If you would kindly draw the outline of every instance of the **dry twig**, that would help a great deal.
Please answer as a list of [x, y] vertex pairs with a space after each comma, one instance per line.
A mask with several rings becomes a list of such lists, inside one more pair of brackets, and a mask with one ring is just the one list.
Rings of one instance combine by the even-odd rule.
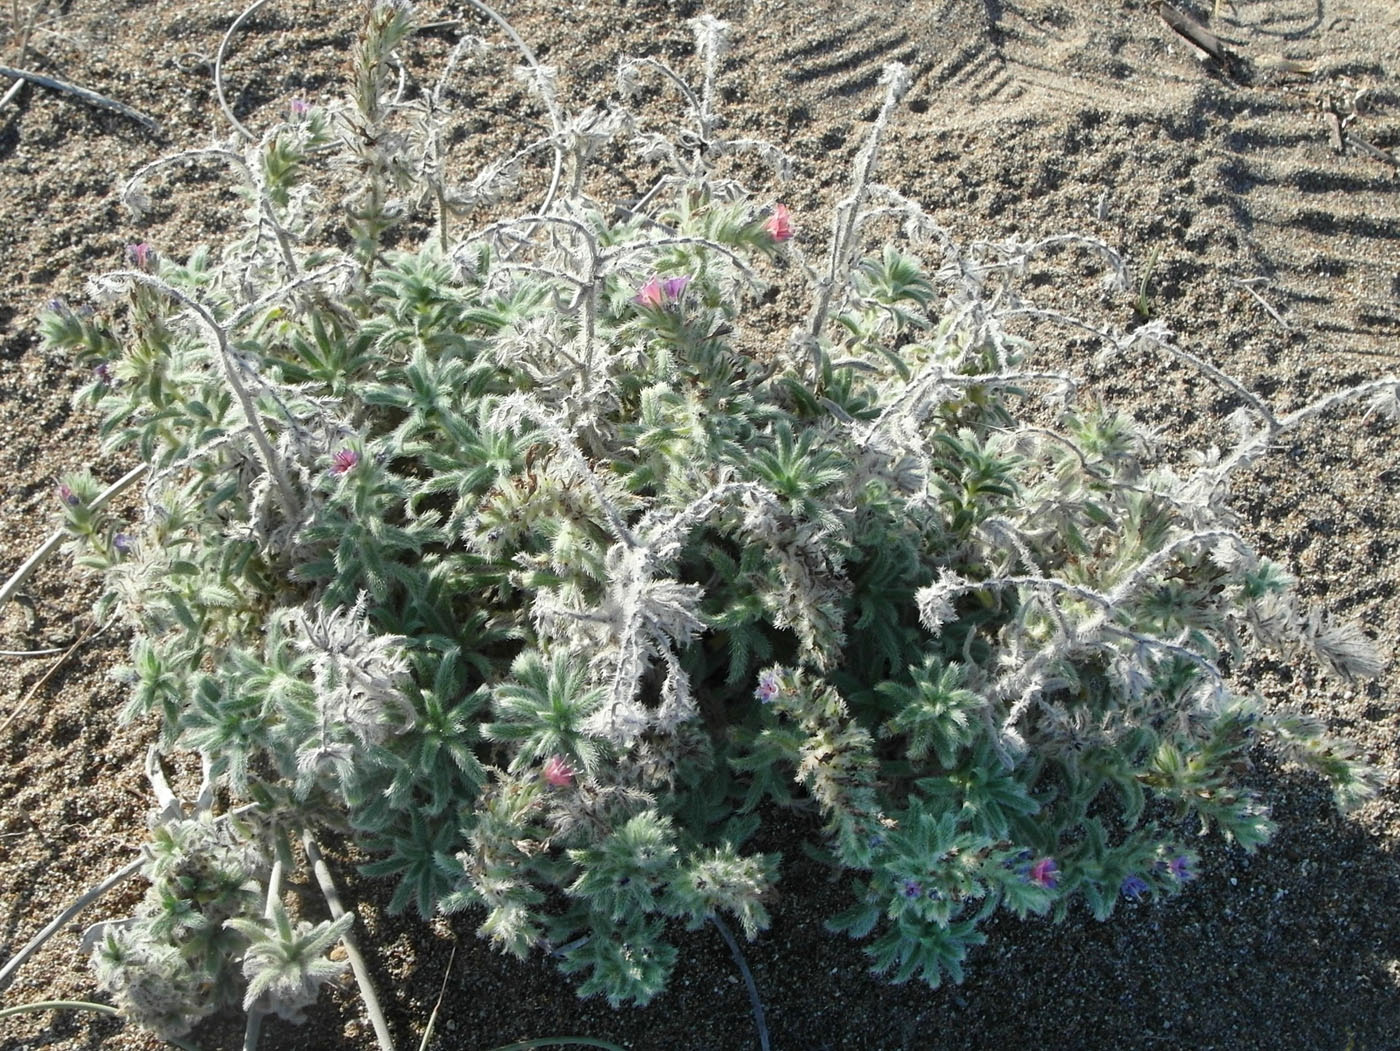
[[3, 733], [27, 706], [36, 694], [51, 680], [83, 643], [87, 642], [93, 633], [90, 625], [67, 650], [62, 653], [17, 703], [6, 718], [0, 724], [0, 733]]
[[85, 88], [35, 72], [6, 66], [0, 66], [0, 75], [29, 82], [61, 92], [73, 95], [92, 105], [113, 111], [137, 122], [154, 132], [160, 133], [160, 125], [154, 119], [127, 105]]
[[1267, 286], [1269, 282], [1264, 278], [1243, 279], [1230, 277], [1229, 282], [1249, 293], [1263, 308], [1285, 331], [1294, 332], [1294, 326], [1287, 322], [1275, 308], [1264, 299], [1254, 286], [1261, 283]]

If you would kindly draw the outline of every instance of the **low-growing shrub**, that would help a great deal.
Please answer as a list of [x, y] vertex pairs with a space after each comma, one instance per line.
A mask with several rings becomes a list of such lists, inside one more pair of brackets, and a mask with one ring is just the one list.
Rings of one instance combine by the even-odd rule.
[[[1361, 634], [1295, 605], [1288, 572], [1252, 550], [1228, 504], [1230, 481], [1286, 429], [1350, 399], [1394, 406], [1395, 380], [1375, 381], [1283, 417], [1217, 372], [1241, 402], [1233, 448], [1202, 454], [1186, 472], [1154, 465], [1152, 443], [1123, 413], [1075, 404], [1070, 378], [1029, 366], [1019, 319], [1039, 315], [1017, 288], [1030, 257], [1051, 249], [1092, 252], [1120, 291], [1127, 275], [1116, 253], [1094, 240], [957, 245], [914, 203], [873, 181], [881, 135], [907, 83], [896, 66], [822, 256], [807, 220], [737, 181], [743, 158], [784, 166], [775, 147], [726, 137], [711, 104], [725, 27], [696, 21], [705, 80], [698, 94], [658, 60], [624, 61], [622, 87], [677, 91], [682, 128], [643, 133], [621, 103], [566, 116], [548, 70], [524, 67], [555, 125], [547, 140], [460, 182], [446, 162], [447, 74], [434, 90], [400, 96], [390, 57], [412, 28], [407, 5], [381, 1], [370, 10], [345, 105], [300, 105], [266, 136], [180, 156], [228, 166], [248, 203], [242, 239], [177, 261], [137, 244], [127, 267], [96, 281], [96, 310], [55, 306], [42, 321], [47, 344], [87, 363], [108, 450], [147, 464], [135, 522], [96, 508], [92, 478], [66, 478], [61, 494], [75, 558], [103, 575], [101, 607], [134, 629], [126, 718], [156, 716], [161, 750], [199, 752], [207, 781], [193, 812], [165, 800], [146, 853], [149, 893], [135, 917], [91, 932], [97, 979], [130, 1019], [174, 1036], [229, 999], [296, 1019], [336, 968], [324, 955], [352, 921], [287, 915], [284, 878], [325, 831], [347, 832], [373, 859], [363, 872], [394, 881], [392, 908], [477, 916], [482, 937], [516, 956], [548, 948], [585, 994], [644, 1005], [664, 986], [677, 958], [667, 930], [725, 914], [756, 937], [780, 860], [745, 848], [760, 822], [814, 804], [825, 823], [821, 849], [849, 877], [851, 908], [831, 918], [893, 981], [957, 979], [992, 913], [1108, 916], [1121, 898], [1176, 894], [1198, 872], [1192, 839], [1204, 825], [1252, 850], [1270, 836], [1269, 810], [1242, 777], [1261, 743], [1324, 774], [1345, 806], [1371, 791], [1369, 771], [1307, 719], [1261, 706], [1226, 677], [1245, 653], [1301, 646], [1342, 676], [1377, 670]], [[627, 139], [664, 174], [646, 197], [623, 204], [588, 196], [587, 163], [610, 139]], [[537, 152], [549, 184], [541, 207], [479, 222]], [[1112, 353], [1178, 352], [1157, 320], [1102, 339]], [[776, 332], [768, 285], [805, 299]], [[138, 206], [162, 165], [151, 165], [127, 189]]]

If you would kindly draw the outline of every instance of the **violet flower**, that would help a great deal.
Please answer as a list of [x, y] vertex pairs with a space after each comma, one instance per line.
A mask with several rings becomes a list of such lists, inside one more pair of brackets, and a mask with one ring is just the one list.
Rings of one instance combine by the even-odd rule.
[[778, 697], [782, 691], [781, 680], [777, 672], [768, 669], [760, 675], [757, 687], [755, 691], [755, 697], [763, 703], [770, 703]]
[[1197, 873], [1194, 869], [1192, 859], [1184, 853], [1173, 857], [1167, 863], [1167, 869], [1174, 878], [1181, 882], [1188, 882], [1197, 878]]
[[1136, 874], [1131, 874], [1124, 879], [1120, 887], [1120, 891], [1123, 896], [1132, 900], [1137, 900], [1148, 891], [1149, 885], [1142, 877]]
[[290, 115], [295, 121], [305, 117], [311, 111], [311, 105], [305, 100], [298, 98], [292, 98], [289, 103], [289, 111]]
[[61, 503], [69, 507], [76, 507], [80, 504], [80, 500], [71, 487], [64, 483], [60, 483], [57, 489], [57, 493]]

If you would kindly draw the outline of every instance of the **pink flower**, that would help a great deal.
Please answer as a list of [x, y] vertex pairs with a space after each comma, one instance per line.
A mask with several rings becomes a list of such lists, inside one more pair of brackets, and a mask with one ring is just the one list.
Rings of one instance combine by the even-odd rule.
[[687, 274], [663, 279], [653, 275], [640, 288], [637, 295], [633, 297], [633, 302], [644, 307], [659, 310], [678, 301], [691, 279]]
[[776, 203], [772, 217], [765, 223], [764, 228], [776, 242], [784, 242], [791, 239], [794, 234], [794, 228], [791, 221], [791, 214], [787, 206]]
[[154, 249], [148, 242], [136, 243], [126, 246], [126, 255], [129, 263], [136, 269], [148, 273], [153, 273], [156, 268], [156, 254]]
[[343, 449], [334, 454], [332, 460], [331, 473], [335, 475], [343, 475], [356, 466], [360, 458], [358, 453], [351, 449]]
[[557, 787], [567, 787], [572, 783], [575, 772], [563, 757], [558, 755], [553, 755], [546, 760], [543, 769], [543, 777], [548, 784]]
[[1029, 868], [1028, 877], [1029, 881], [1047, 889], [1054, 889], [1057, 885], [1059, 870], [1057, 864], [1052, 858], [1044, 857], [1033, 863]]
[[311, 109], [311, 105], [305, 100], [298, 98], [293, 98], [289, 104], [289, 112], [292, 119], [298, 120], [307, 116]]
[[665, 293], [659, 278], [652, 276], [642, 285], [633, 300], [636, 304], [654, 309], [661, 309], [665, 304]]

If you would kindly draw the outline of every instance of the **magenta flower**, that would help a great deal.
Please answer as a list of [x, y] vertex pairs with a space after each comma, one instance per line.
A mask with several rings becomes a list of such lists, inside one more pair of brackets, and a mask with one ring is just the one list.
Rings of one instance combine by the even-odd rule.
[[1057, 886], [1059, 870], [1055, 861], [1049, 857], [1044, 857], [1034, 862], [1029, 868], [1027, 877], [1029, 881], [1045, 889], [1053, 889]]
[[63, 504], [70, 507], [75, 507], [79, 505], [80, 499], [68, 484], [60, 483], [57, 490], [58, 497]]
[[667, 300], [673, 302], [678, 300], [691, 279], [687, 274], [666, 279], [662, 284], [663, 293]]
[[784, 204], [776, 204], [773, 214], [763, 227], [775, 241], [780, 243], [790, 240], [794, 235], [794, 228], [792, 223], [790, 210]]
[[126, 249], [126, 256], [132, 267], [146, 273], [153, 273], [156, 268], [156, 254], [154, 249], [149, 243], [141, 242], [136, 244], [128, 245]]
[[567, 787], [572, 784], [575, 772], [564, 758], [558, 755], [553, 755], [546, 760], [543, 769], [544, 780], [549, 784], [556, 787]]
[[763, 703], [770, 703], [778, 697], [782, 691], [781, 679], [777, 672], [770, 669], [762, 673], [759, 678], [758, 685], [755, 691], [755, 697]]
[[331, 473], [335, 475], [343, 475], [355, 467], [360, 459], [359, 454], [351, 449], [342, 449], [334, 454], [332, 460]]

